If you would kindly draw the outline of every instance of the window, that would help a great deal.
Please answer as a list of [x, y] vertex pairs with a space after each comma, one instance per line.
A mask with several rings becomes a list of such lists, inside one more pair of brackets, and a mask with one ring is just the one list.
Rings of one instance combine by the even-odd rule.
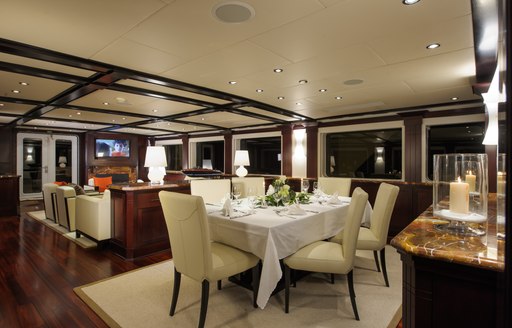
[[166, 145], [163, 145], [165, 149], [167, 160], [167, 165], [166, 170], [170, 170], [177, 171], [182, 170], [182, 162], [183, 164], [182, 153], [183, 148], [182, 144], [170, 144]]
[[[433, 180], [433, 157], [435, 154], [454, 153], [485, 153], [485, 145], [482, 144], [485, 134], [485, 122], [476, 122], [456, 124], [431, 126], [427, 127], [427, 173], [428, 179]], [[499, 149], [504, 149], [506, 137], [506, 126], [505, 121], [499, 121]]]
[[196, 152], [195, 163], [193, 163], [193, 168], [207, 168], [217, 170], [224, 171], [224, 141], [208, 141], [204, 142], [199, 142], [195, 143], [196, 147]]
[[373, 178], [382, 179], [402, 179], [402, 128], [389, 129], [330, 133], [326, 134], [326, 154], [324, 171], [327, 176], [337, 177]]
[[240, 140], [240, 149], [247, 150], [249, 151], [250, 164], [247, 168], [250, 174], [270, 174], [277, 175], [281, 174], [281, 139], [280, 135], [275, 137], [249, 138]]

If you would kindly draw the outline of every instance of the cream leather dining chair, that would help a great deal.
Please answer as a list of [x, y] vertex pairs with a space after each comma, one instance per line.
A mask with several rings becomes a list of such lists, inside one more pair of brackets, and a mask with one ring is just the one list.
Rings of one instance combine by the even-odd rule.
[[339, 196], [350, 196], [351, 180], [350, 178], [346, 178], [324, 177], [318, 177], [318, 183], [322, 191], [327, 194], [331, 195], [337, 192]]
[[252, 268], [253, 280], [253, 306], [256, 307], [257, 292], [259, 284], [259, 259], [254, 255], [224, 244], [211, 241], [207, 214], [203, 200], [200, 196], [190, 195], [165, 191], [160, 191], [159, 196], [169, 236], [174, 266], [174, 282], [172, 299], [170, 311], [170, 316], [174, 315], [178, 298], [182, 274], [202, 284], [200, 317], [199, 322], [199, 327], [203, 327], [205, 322], [208, 304], [209, 292], [209, 283], [221, 280], [240, 273]]
[[199, 180], [190, 180], [191, 195], [195, 195], [203, 197], [204, 203], [216, 204], [220, 204], [221, 201], [226, 195], [231, 193], [231, 181], [228, 179], [201, 179]]
[[244, 198], [249, 196], [249, 189], [252, 188], [254, 192], [253, 196], [261, 196], [265, 195], [265, 182], [264, 177], [246, 177], [242, 178], [236, 177], [232, 177], [231, 180], [233, 185], [238, 184], [242, 185], [241, 195], [240, 197]]
[[285, 312], [289, 313], [290, 275], [290, 269], [336, 274], [343, 274], [347, 275], [347, 279], [350, 297], [353, 310], [356, 320], [359, 320], [353, 283], [353, 271], [356, 248], [357, 237], [360, 226], [368, 198], [368, 194], [358, 186], [353, 192], [351, 201], [345, 223], [344, 228], [340, 234], [343, 234], [343, 244], [329, 241], [317, 241], [302, 248], [293, 254], [284, 259], [285, 287]]
[[376, 252], [380, 251], [380, 262], [386, 286], [389, 287], [389, 283], [387, 274], [385, 258], [385, 248], [387, 241], [389, 227], [391, 218], [399, 191], [399, 187], [398, 186], [385, 183], [381, 183], [377, 192], [375, 202], [370, 220], [370, 228], [362, 227], [360, 229], [356, 248], [362, 250], [373, 250], [377, 271], [380, 272], [379, 260]]

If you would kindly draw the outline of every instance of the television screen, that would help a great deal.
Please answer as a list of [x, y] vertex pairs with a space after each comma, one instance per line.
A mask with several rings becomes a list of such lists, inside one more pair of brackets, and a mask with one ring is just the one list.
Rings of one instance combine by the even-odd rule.
[[95, 154], [96, 158], [115, 157], [130, 157], [130, 144], [129, 140], [125, 139], [96, 139], [95, 144]]

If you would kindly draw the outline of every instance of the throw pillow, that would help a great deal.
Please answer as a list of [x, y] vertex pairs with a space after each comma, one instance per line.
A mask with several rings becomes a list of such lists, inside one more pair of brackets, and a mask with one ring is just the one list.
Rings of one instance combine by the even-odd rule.
[[59, 186], [66, 186], [67, 184], [67, 182], [63, 181], [56, 181], [53, 183]]
[[77, 196], [80, 195], [84, 195], [86, 194], [83, 188], [79, 185], [73, 183], [69, 183], [71, 184], [68, 184], [68, 186], [73, 187], [75, 190], [75, 192]]
[[98, 186], [99, 192], [104, 192], [105, 189], [108, 188], [109, 185], [112, 184], [112, 176], [108, 176], [110, 177], [94, 177], [94, 185], [97, 186]]

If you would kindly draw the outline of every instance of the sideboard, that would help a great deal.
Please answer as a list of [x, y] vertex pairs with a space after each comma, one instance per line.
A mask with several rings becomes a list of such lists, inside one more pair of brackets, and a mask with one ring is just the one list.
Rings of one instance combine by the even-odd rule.
[[109, 187], [111, 194], [112, 238], [110, 241], [110, 246], [113, 251], [124, 258], [128, 259], [132, 259], [161, 251], [170, 250], [170, 246], [167, 229], [158, 195], [161, 190], [173, 191], [183, 193], [190, 193], [190, 187], [188, 183], [166, 183], [162, 185], [152, 185], [149, 183], [135, 183], [131, 184], [114, 184]]
[[19, 191], [19, 182], [20, 176], [16, 175], [0, 175], [0, 192], [2, 196], [0, 200], [0, 212], [2, 216], [10, 216], [19, 215], [20, 204]]

